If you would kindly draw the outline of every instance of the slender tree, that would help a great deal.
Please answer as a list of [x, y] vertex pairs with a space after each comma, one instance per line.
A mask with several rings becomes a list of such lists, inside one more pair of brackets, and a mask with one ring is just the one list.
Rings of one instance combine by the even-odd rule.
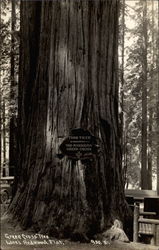
[[142, 189], [146, 189], [148, 188], [147, 183], [147, 1], [143, 1], [143, 39], [142, 58], [142, 147], [141, 158], [142, 156], [141, 163], [141, 187]]
[[[20, 67], [19, 104], [19, 122], [18, 126], [19, 132], [19, 161], [16, 193], [10, 207], [13, 218], [17, 218], [21, 225], [26, 228], [32, 226], [39, 230], [59, 236], [74, 237], [84, 235], [90, 238], [94, 234], [105, 229], [110, 226], [115, 218], [123, 220], [126, 213], [126, 207], [122, 177], [120, 135], [118, 121], [118, 79], [117, 75], [118, 47], [118, 10], [119, 1], [115, 0], [81, 1], [21, 1], [21, 44]], [[101, 153], [90, 161], [76, 161], [70, 160], [65, 156], [61, 160], [56, 158], [62, 140], [69, 135], [70, 130], [74, 128], [80, 128], [88, 130], [98, 138]]]
[[158, 85], [157, 83], [158, 90], [157, 93], [158, 91], [157, 98], [157, 103], [156, 101], [157, 107], [156, 105], [157, 109], [157, 192], [159, 196], [159, 1], [158, 3], [158, 31], [157, 46], [158, 57], [157, 60], [157, 67], [158, 71], [156, 72], [158, 72], [157, 77], [158, 83], [157, 81]]
[[155, 16], [154, 9], [154, 2], [153, 0], [151, 1], [152, 9], [151, 13], [152, 15], [152, 30], [151, 28], [152, 36], [151, 46], [152, 62], [150, 72], [150, 78], [149, 97], [149, 105], [148, 109], [149, 113], [148, 130], [148, 174], [147, 178], [148, 184], [148, 189], [152, 190], [152, 169], [153, 161], [152, 163], [153, 151], [153, 141], [152, 136], [153, 123], [154, 109], [153, 105], [154, 97], [154, 84], [155, 80], [154, 79], [154, 74], [155, 56], [155, 41], [154, 36], [155, 32], [154, 27], [154, 14]]
[[[0, 92], [0, 161], [1, 175], [2, 177], [2, 105], [1, 107], [2, 103], [2, 97]], [[0, 85], [0, 89], [1, 91], [1, 87]]]
[[15, 0], [12, 0], [11, 3], [12, 8], [11, 9], [11, 98], [15, 97], [14, 96], [13, 90], [15, 79], [15, 47], [14, 49], [15, 45], [15, 42], [14, 35], [16, 24], [16, 13], [15, 4]]
[[17, 159], [16, 151], [17, 149], [17, 142], [16, 136], [17, 138], [16, 131], [16, 124], [15, 105], [15, 89], [17, 82], [16, 84], [15, 77], [16, 76], [15, 69], [16, 59], [15, 55], [16, 49], [15, 42], [16, 22], [16, 4], [15, 0], [12, 0], [11, 3], [12, 8], [11, 9], [11, 52], [10, 59], [11, 61], [10, 66], [11, 64], [10, 71], [10, 78], [11, 82], [10, 89], [10, 121], [9, 146], [9, 155], [10, 175], [14, 175], [14, 169], [16, 165]]
[[125, 27], [125, 0], [123, 0], [122, 3], [121, 8], [122, 6], [121, 15], [121, 31], [122, 29], [121, 36], [121, 73], [121, 86], [120, 95], [121, 109], [121, 113], [120, 117], [121, 121], [122, 141], [122, 153], [123, 159], [122, 157], [123, 171], [123, 175], [126, 183], [127, 162], [127, 154], [126, 143], [127, 145], [126, 138], [126, 134], [127, 132], [126, 127], [126, 123], [124, 115], [124, 85], [125, 81], [124, 77], [125, 65]]
[[3, 139], [2, 137], [3, 143], [3, 175], [6, 176], [7, 176], [7, 171], [8, 173], [6, 165], [6, 117], [5, 119], [6, 114], [5, 99], [6, 98], [3, 98], [2, 105], [2, 119], [3, 123], [2, 121], [3, 127]]
[[[2, 75], [0, 71], [0, 162], [1, 176], [3, 175], [2, 160], [2, 85], [1, 81], [2, 79]], [[0, 4], [0, 28], [2, 24], [1, 15], [1, 10], [2, 6], [1, 5], [1, 1]], [[0, 51], [0, 57], [1, 59], [2, 52], [1, 48]]]

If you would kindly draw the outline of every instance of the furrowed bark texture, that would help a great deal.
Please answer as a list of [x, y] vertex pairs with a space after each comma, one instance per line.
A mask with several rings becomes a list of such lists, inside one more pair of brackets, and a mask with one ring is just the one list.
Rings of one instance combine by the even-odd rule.
[[[107, 228], [111, 225], [114, 218], [122, 219], [126, 210], [124, 196], [121, 163], [121, 153], [118, 123], [118, 93], [117, 64], [118, 18], [118, 1], [71, 1], [64, 1], [22, 2], [22, 23], [20, 93], [19, 104], [20, 156], [17, 183], [17, 191], [10, 207], [13, 216], [19, 220], [23, 227], [34, 226], [37, 231], [46, 232], [61, 237], [69, 237], [84, 234], [88, 237]], [[99, 139], [101, 154], [90, 161], [85, 162], [68, 160], [66, 156], [60, 161], [55, 156], [59, 151], [59, 146], [72, 128], [80, 128], [87, 129]]]

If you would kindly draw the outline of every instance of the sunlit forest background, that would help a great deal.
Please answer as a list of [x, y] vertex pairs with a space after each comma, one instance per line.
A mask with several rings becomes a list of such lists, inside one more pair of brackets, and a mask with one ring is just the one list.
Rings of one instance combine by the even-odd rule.
[[[123, 172], [125, 179], [125, 188], [157, 189], [157, 184], [159, 181], [159, 28], [158, 19], [159, 15], [158, 4], [158, 0], [122, 0], [120, 10], [119, 31], [119, 66], [118, 70], [120, 86], [120, 90], [119, 94], [120, 100], [120, 123], [122, 134]], [[18, 97], [19, 61], [20, 31], [20, 1], [0, 0], [0, 15], [1, 19], [0, 24], [0, 65], [1, 69], [0, 74], [0, 143], [1, 155], [0, 159], [1, 169], [1, 176], [14, 176], [18, 152], [17, 151], [17, 127]]]

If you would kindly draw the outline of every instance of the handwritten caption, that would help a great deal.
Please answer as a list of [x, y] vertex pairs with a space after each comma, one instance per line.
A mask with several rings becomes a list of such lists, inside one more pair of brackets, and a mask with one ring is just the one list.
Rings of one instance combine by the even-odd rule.
[[48, 235], [38, 234], [7, 234], [7, 233], [3, 236], [5, 236], [5, 241], [7, 245], [40, 245], [64, 245], [64, 242], [60, 240], [56, 240], [50, 239]]
[[101, 240], [103, 241], [97, 240], [91, 240], [91, 243], [94, 245], [110, 245], [110, 242], [106, 240]]
[[[5, 241], [7, 245], [25, 245], [29, 246], [46, 245], [62, 245], [66, 244], [61, 240], [57, 240], [51, 239], [50, 238], [48, 235], [38, 234], [40, 233], [32, 234], [10, 234], [6, 233], [4, 234], [5, 238]], [[94, 245], [109, 245], [110, 243], [110, 242], [106, 240], [102, 241], [98, 240], [91, 240], [90, 243]]]

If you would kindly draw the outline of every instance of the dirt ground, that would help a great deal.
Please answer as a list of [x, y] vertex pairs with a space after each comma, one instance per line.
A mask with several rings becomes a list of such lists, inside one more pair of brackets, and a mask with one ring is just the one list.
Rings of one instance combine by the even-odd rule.
[[125, 243], [117, 241], [110, 244], [108, 244], [108, 242], [101, 243], [103, 242], [97, 242], [91, 241], [93, 242], [85, 244], [78, 242], [72, 242], [65, 240], [59, 240], [40, 234], [36, 234], [32, 232], [21, 230], [21, 229], [17, 227], [13, 227], [13, 225], [9, 224], [8, 221], [7, 215], [3, 214], [1, 217], [1, 224], [0, 222], [1, 230], [1, 250], [40, 250], [44, 249], [49, 250], [106, 250], [104, 249], [113, 250], [117, 250], [115, 249], [124, 250], [159, 250], [159, 246], [154, 246], [137, 243], [129, 242], [131, 243]]

